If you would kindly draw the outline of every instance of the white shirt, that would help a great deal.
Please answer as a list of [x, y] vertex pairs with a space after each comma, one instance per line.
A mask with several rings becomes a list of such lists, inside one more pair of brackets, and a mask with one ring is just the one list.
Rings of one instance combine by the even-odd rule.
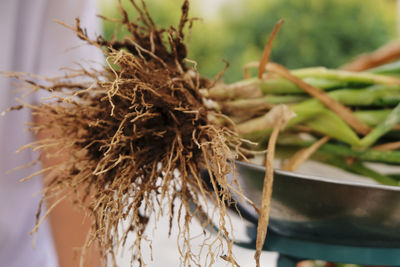
[[[85, 44], [77, 38], [73, 32], [54, 22], [54, 18], [73, 26], [76, 17], [80, 17], [83, 26], [88, 28], [89, 32], [99, 34], [99, 22], [96, 18], [95, 0], [0, 0], [0, 71], [18, 71], [53, 76], [62, 74], [60, 67], [77, 67], [73, 64], [81, 59], [102, 61], [101, 52], [96, 49]], [[33, 237], [29, 234], [35, 225], [35, 216], [40, 198], [40, 191], [42, 186], [40, 177], [35, 177], [24, 183], [18, 181], [37, 170], [39, 166], [29, 168], [7, 174], [6, 172], [16, 167], [27, 164], [37, 157], [27, 150], [16, 155], [14, 152], [23, 145], [34, 140], [24, 124], [31, 120], [30, 110], [21, 110], [8, 113], [5, 117], [0, 117], [0, 267], [54, 267], [58, 265], [55, 251], [48, 223], [42, 224], [36, 237], [35, 247], [33, 248]], [[13, 80], [0, 76], [0, 112], [16, 104], [14, 99], [22, 93], [14, 93]], [[27, 101], [34, 102], [38, 100], [36, 96], [31, 96]]]

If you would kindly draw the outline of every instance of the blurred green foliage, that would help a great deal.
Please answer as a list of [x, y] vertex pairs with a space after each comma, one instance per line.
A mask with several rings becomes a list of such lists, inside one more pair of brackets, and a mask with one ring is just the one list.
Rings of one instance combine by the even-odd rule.
[[[284, 65], [289, 68], [299, 68], [319, 65], [334, 68], [347, 62], [356, 55], [373, 50], [396, 37], [395, 16], [396, 2], [392, 0], [298, 0], [294, 1], [286, 0], [234, 0], [226, 1], [217, 12], [212, 12], [215, 16], [210, 15], [202, 0], [192, 0], [191, 15], [197, 17], [207, 17], [195, 24], [190, 35], [189, 50], [189, 58], [197, 61], [200, 72], [205, 76], [211, 78], [224, 68], [223, 58], [229, 61], [230, 67], [224, 76], [225, 81], [230, 82], [241, 79], [243, 66], [250, 61], [257, 61], [260, 57], [265, 44], [275, 24], [279, 19], [284, 18], [285, 22], [274, 43], [272, 51], [271, 59]], [[146, 2], [151, 13], [157, 23], [164, 26], [177, 25], [179, 19], [182, 0], [152, 0]], [[118, 13], [115, 0], [100, 0], [102, 4], [102, 14], [108, 17], [118, 17]], [[105, 22], [105, 36], [110, 39], [114, 31], [115, 23]], [[125, 7], [129, 8], [130, 15], [134, 18], [135, 14], [128, 1], [123, 1]], [[119, 35], [120, 39], [127, 32], [121, 31]]]

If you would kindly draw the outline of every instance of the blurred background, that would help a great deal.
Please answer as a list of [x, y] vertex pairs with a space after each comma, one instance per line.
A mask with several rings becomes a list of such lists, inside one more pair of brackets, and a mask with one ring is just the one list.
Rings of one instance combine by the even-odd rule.
[[[278, 20], [284, 18], [285, 22], [274, 42], [271, 59], [291, 69], [315, 66], [323, 66], [336, 69], [362, 53], [370, 52], [399, 37], [398, 5], [396, 0], [293, 0], [191, 0], [191, 16], [200, 18], [194, 25], [189, 37], [189, 58], [197, 62], [200, 73], [211, 79], [225, 67], [224, 59], [231, 64], [222, 79], [226, 82], [241, 80], [243, 76], [243, 67], [246, 63], [259, 60], [270, 33]], [[167, 221], [162, 221], [157, 225], [161, 226], [152, 234], [156, 237], [152, 252], [159, 255], [148, 266], [178, 266], [177, 254], [174, 250], [176, 241], [167, 239]], [[164, 26], [177, 25], [180, 17], [180, 8], [182, 0], [153, 0], [147, 2], [150, 13], [157, 24]], [[100, 0], [101, 14], [110, 18], [120, 18], [115, 0]], [[235, 247], [234, 251], [240, 266], [254, 266], [253, 251]], [[115, 37], [121, 39], [127, 32], [111, 22], [104, 22], [105, 38]], [[275, 266], [276, 254], [264, 253], [262, 266]], [[137, 15], [128, 0], [122, 0], [124, 7], [129, 10], [132, 19]], [[306, 262], [301, 266], [329, 266], [322, 262]], [[129, 254], [120, 259], [122, 266], [129, 266]], [[213, 266], [226, 266], [226, 263], [220, 260]], [[199, 225], [194, 231], [202, 232]], [[332, 266], [356, 266], [354, 265], [328, 265]]]
[[[224, 76], [224, 81], [229, 82], [241, 79], [243, 66], [250, 61], [257, 61], [260, 57], [269, 35], [277, 21], [282, 18], [286, 20], [274, 42], [271, 57], [272, 61], [278, 62], [289, 68], [298, 68], [314, 66], [322, 66], [334, 68], [346, 63], [360, 53], [369, 52], [394, 39], [398, 36], [398, 30], [396, 26], [396, 0], [298, 0], [294, 1], [286, 0], [271, 0], [265, 1], [253, 0], [191, 0], [191, 16], [203, 19], [196, 22], [190, 35], [189, 46], [189, 57], [197, 62], [201, 74], [209, 78], [213, 77], [224, 68], [223, 58], [229, 62], [230, 66]], [[179, 19], [181, 0], [154, 0], [147, 1], [150, 12], [158, 24], [166, 26], [171, 25], [176, 25]], [[108, 17], [115, 18], [120, 17], [114, 0], [100, 0], [101, 13]], [[105, 22], [105, 37], [111, 38], [115, 30], [115, 23]], [[123, 0], [124, 6], [130, 10], [133, 18], [135, 14], [128, 1]], [[120, 39], [124, 34], [124, 29], [117, 34]]]

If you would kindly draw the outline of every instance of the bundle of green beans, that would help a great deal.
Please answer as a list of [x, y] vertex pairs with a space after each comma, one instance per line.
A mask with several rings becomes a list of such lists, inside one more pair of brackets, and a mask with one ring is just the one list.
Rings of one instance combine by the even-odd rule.
[[254, 78], [249, 78], [233, 84], [216, 86], [208, 92], [208, 97], [216, 101], [221, 111], [236, 123], [237, 130], [244, 138], [258, 143], [260, 149], [264, 148], [271, 131], [271, 126], [266, 124], [264, 118], [271, 108], [279, 104], [287, 104], [296, 115], [289, 122], [278, 140], [278, 151], [290, 149], [294, 151], [310, 146], [317, 140], [323, 136], [331, 137], [329, 142], [321, 146], [314, 154], [313, 159], [341, 168], [350, 172], [370, 177], [380, 183], [388, 185], [400, 185], [399, 174], [386, 175], [370, 168], [366, 162], [376, 162], [394, 165], [400, 165], [400, 151], [398, 147], [381, 149], [378, 145], [387, 144], [396, 144], [400, 139], [400, 80], [396, 77], [400, 72], [397, 64], [363, 72], [352, 72], [322, 68], [311, 68], [292, 70], [292, 74], [318, 89], [326, 91], [330, 97], [348, 108], [359, 120], [371, 129], [367, 134], [356, 133], [341, 117], [293, 83], [275, 74], [267, 74], [262, 79]]

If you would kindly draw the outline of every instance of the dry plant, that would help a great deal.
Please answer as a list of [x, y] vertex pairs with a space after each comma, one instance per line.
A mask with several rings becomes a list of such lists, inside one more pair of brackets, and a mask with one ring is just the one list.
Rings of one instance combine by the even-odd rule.
[[376, 50], [372, 52], [359, 55], [355, 58], [346, 64], [341, 67], [341, 69], [352, 71], [363, 71], [389, 63], [399, 59], [400, 57], [400, 41], [392, 41], [380, 47]]
[[[45, 122], [32, 124], [30, 130], [37, 134], [45, 132], [51, 134], [49, 138], [35, 142], [24, 147], [47, 152], [47, 156], [63, 156], [66, 160], [57, 165], [42, 170], [51, 181], [44, 191], [44, 198], [57, 198], [56, 203], [73, 196], [78, 205], [86, 209], [93, 223], [85, 248], [97, 242], [105, 259], [109, 257], [115, 261], [115, 248], [125, 243], [129, 234], [135, 235], [131, 253], [140, 266], [145, 265], [142, 253], [144, 243], [150, 241], [145, 232], [150, 216], [158, 217], [162, 214], [169, 216], [171, 228], [175, 222], [179, 227], [178, 241], [183, 266], [212, 264], [217, 255], [236, 266], [232, 253], [231, 229], [226, 210], [231, 199], [230, 190], [235, 182], [228, 182], [226, 175], [232, 171], [231, 162], [236, 158], [235, 148], [239, 147], [241, 140], [235, 132], [217, 123], [220, 114], [205, 104], [200, 89], [208, 89], [215, 83], [201, 77], [196, 69], [196, 65], [186, 60], [185, 32], [191, 27], [192, 19], [188, 18], [189, 2], [185, 0], [182, 9], [182, 15], [178, 26], [160, 30], [152, 20], [143, 2], [130, 1], [139, 14], [135, 21], [129, 20], [126, 11], [120, 6], [122, 17], [121, 22], [131, 33], [121, 41], [115, 40], [107, 41], [100, 37], [95, 40], [90, 39], [77, 20], [74, 30], [80, 38], [104, 52], [108, 64], [103, 71], [82, 68], [62, 78], [42, 78], [40, 82], [28, 75], [15, 74], [33, 91], [46, 90], [53, 93], [52, 100], [36, 105], [22, 104], [32, 110], [35, 115], [46, 118]], [[203, 250], [207, 251], [207, 263], [202, 263], [198, 252], [192, 251], [190, 225], [196, 217], [215, 213], [219, 231], [215, 236], [205, 236]], [[210, 178], [209, 185], [200, 178], [201, 170], [208, 170]], [[37, 217], [38, 227], [53, 207], [49, 207], [46, 215], [40, 216], [40, 210]], [[126, 228], [120, 229], [122, 220]], [[28, 179], [40, 173], [34, 173]]]

